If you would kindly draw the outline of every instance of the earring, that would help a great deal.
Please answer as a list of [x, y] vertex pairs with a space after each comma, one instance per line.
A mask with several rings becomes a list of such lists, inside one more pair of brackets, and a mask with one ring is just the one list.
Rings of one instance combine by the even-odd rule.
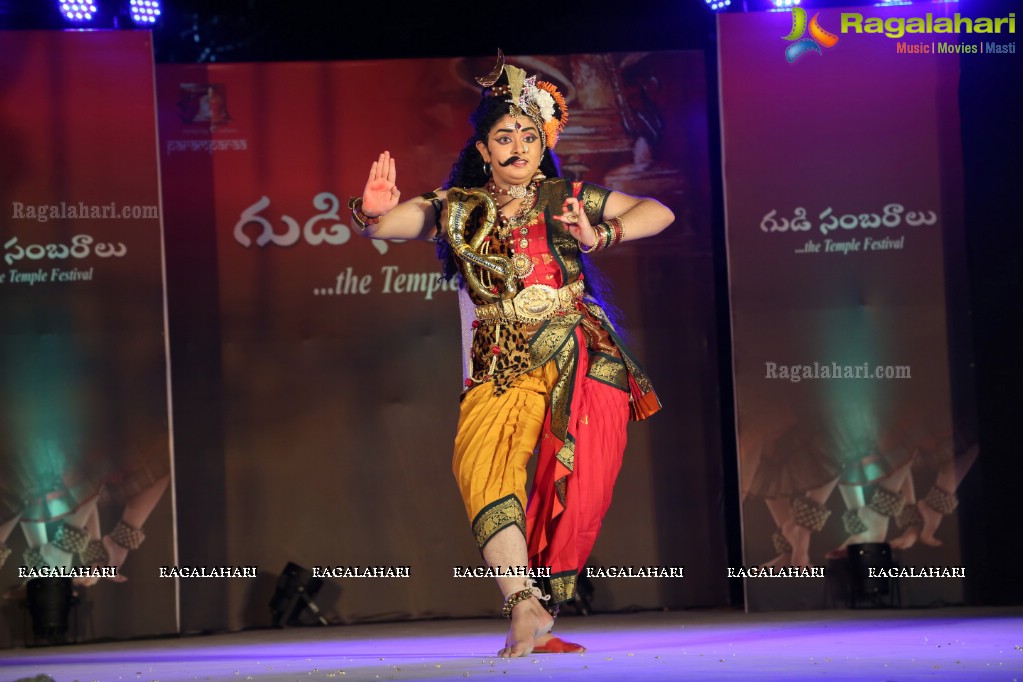
[[490, 163], [485, 161], [483, 163], [483, 167], [484, 173], [489, 177], [492, 173], [492, 168]]

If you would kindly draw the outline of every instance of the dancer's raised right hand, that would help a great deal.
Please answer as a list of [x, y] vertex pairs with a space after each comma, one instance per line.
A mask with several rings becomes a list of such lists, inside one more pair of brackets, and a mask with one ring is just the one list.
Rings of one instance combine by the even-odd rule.
[[368, 180], [363, 193], [362, 210], [368, 217], [378, 217], [390, 212], [398, 204], [400, 193], [395, 184], [396, 174], [396, 167], [395, 160], [390, 154], [388, 150], [380, 154], [379, 159], [372, 164]]

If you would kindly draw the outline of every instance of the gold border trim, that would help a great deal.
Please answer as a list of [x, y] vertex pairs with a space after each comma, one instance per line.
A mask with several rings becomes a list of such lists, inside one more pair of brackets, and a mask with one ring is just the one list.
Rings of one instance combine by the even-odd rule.
[[476, 516], [471, 525], [480, 551], [496, 533], [511, 525], [516, 525], [525, 537], [526, 527], [526, 518], [521, 504], [515, 495], [511, 494], [484, 507]]

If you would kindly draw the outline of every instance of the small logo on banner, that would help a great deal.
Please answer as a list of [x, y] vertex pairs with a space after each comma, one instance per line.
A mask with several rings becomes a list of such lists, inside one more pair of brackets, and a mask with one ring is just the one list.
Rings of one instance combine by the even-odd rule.
[[[815, 14], [808, 23], [806, 10], [801, 7], [793, 7], [792, 12], [792, 28], [789, 34], [782, 38], [792, 42], [785, 50], [785, 55], [788, 62], [792, 63], [809, 52], [823, 53], [821, 46], [831, 48], [839, 41], [838, 36], [821, 27], [818, 20], [819, 13]], [[803, 37], [808, 29], [811, 37]]]
[[227, 151], [248, 151], [248, 138], [240, 137], [238, 127], [228, 110], [226, 85], [219, 83], [179, 83], [178, 97], [175, 104], [178, 117], [184, 125], [179, 131], [185, 138], [167, 140], [167, 155], [182, 152], [201, 152], [209, 154]]
[[232, 120], [227, 110], [226, 87], [222, 84], [207, 84], [181, 83], [178, 101], [178, 112], [183, 124], [206, 124], [212, 132], [218, 127], [228, 123]]

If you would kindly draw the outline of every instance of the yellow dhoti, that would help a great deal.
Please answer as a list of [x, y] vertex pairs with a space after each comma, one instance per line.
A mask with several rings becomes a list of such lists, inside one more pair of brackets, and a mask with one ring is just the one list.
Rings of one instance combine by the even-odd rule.
[[526, 535], [525, 521], [527, 465], [537, 446], [547, 410], [550, 390], [557, 378], [557, 368], [552, 361], [516, 379], [507, 391], [495, 397], [492, 385], [483, 384], [468, 392], [462, 401], [454, 449], [453, 472], [460, 489], [478, 546], [482, 549], [488, 540], [500, 530], [514, 524]]

